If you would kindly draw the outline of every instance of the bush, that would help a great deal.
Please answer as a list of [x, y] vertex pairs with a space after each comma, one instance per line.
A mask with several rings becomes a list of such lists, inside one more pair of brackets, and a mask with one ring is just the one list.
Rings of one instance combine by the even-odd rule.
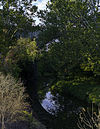
[[7, 56], [2, 57], [3, 55], [0, 56], [0, 57], [2, 60], [2, 61], [0, 60], [0, 71], [4, 72], [5, 73], [9, 73], [13, 75], [14, 77], [18, 78], [20, 73], [22, 69], [20, 67], [21, 65], [25, 65], [26, 61], [29, 62], [33, 62], [35, 59], [37, 55], [37, 49], [36, 42], [26, 38], [20, 38], [17, 42], [15, 46], [13, 46], [9, 47], [9, 50], [7, 54], [5, 55]]
[[26, 102], [27, 95], [23, 92], [25, 92], [24, 86], [23, 88], [22, 83], [18, 82], [10, 75], [4, 76], [1, 72], [0, 75], [0, 122], [2, 125], [2, 129], [6, 128], [5, 127], [5, 123], [6, 124], [16, 121], [21, 114], [22, 111], [25, 110], [25, 109], [28, 104]]

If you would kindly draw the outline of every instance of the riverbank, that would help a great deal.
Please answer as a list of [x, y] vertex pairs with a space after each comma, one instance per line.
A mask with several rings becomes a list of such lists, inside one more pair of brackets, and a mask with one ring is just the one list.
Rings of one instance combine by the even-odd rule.
[[86, 102], [91, 103], [91, 102], [96, 104], [97, 105], [99, 104], [100, 100], [100, 85], [98, 84], [94, 81], [89, 81], [91, 80], [85, 81], [83, 81], [79, 82], [78, 80], [74, 81], [76, 80], [71, 81], [67, 81], [63, 80], [64, 81], [59, 81], [54, 85], [51, 87], [51, 91], [55, 94], [54, 92], [56, 91], [57, 92], [61, 94], [64, 93], [64, 94], [68, 94], [73, 95], [71, 96], [78, 98], [76, 99], [82, 100]]

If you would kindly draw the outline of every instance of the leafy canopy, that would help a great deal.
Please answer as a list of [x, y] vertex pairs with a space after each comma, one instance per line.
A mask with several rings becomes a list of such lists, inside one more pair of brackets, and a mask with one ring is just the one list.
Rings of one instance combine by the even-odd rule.
[[[60, 81], [65, 81], [66, 87], [69, 87], [69, 91], [75, 94], [79, 97], [81, 93], [81, 96], [86, 96], [82, 98], [84, 98], [88, 96], [91, 101], [99, 102], [100, 100], [98, 95], [99, 91], [98, 83], [94, 83], [95, 81], [99, 82], [98, 78], [100, 74], [100, 65], [99, 67], [100, 60], [100, 56], [99, 52], [100, 46], [100, 34], [99, 27], [97, 27], [100, 18], [95, 16], [99, 16], [99, 13], [94, 0], [94, 4], [86, 0], [87, 1], [78, 1], [52, 0], [48, 5], [46, 11], [41, 11], [38, 16], [42, 19], [44, 26], [42, 26], [42, 34], [40, 34], [40, 43], [44, 43], [44, 46], [42, 46], [44, 50], [41, 55], [39, 61], [39, 66], [40, 70], [39, 73], [41, 79], [47, 84], [51, 87], [53, 84], [53, 89], [55, 93], [56, 91], [56, 83]], [[60, 86], [57, 91], [58, 92], [65, 87], [60, 83]], [[77, 84], [74, 88], [74, 85], [72, 85], [77, 83], [76, 78], [77, 77], [79, 81], [78, 86]], [[91, 77], [89, 85], [87, 85], [89, 81], [88, 82], [88, 78]], [[79, 93], [75, 91], [79, 88]], [[68, 84], [70, 81], [74, 83]], [[84, 82], [83, 80], [79, 78], [83, 78]], [[90, 93], [87, 95], [88, 91]], [[96, 95], [93, 94], [96, 93]], [[66, 89], [67, 92], [67, 88]]]

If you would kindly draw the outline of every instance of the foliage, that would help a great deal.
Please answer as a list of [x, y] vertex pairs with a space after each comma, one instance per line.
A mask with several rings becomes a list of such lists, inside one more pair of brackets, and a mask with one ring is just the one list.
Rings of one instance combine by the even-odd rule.
[[26, 101], [25, 103], [27, 97], [24, 92], [25, 92], [25, 90], [21, 83], [16, 81], [13, 77], [9, 75], [5, 76], [1, 73], [0, 74], [0, 122], [2, 125], [2, 129], [6, 128], [5, 127], [5, 124], [8, 123], [10, 123], [16, 120], [18, 120], [19, 115], [20, 117], [21, 111], [25, 110], [26, 106], [28, 105]]
[[1, 66], [0, 70], [6, 73], [8, 73], [12, 74], [16, 77], [18, 77], [20, 72], [21, 72], [21, 68], [20, 68], [18, 63], [21, 62], [21, 65], [25, 63], [24, 62], [27, 60], [28, 61], [34, 61], [36, 57], [37, 53], [37, 49], [36, 42], [34, 41], [32, 41], [29, 39], [22, 38], [18, 40], [15, 46], [12, 46], [8, 49], [10, 49], [8, 53], [6, 54], [6, 58], [5, 56], [3, 63], [1, 59], [1, 63], [0, 61], [2, 68]]
[[[43, 40], [40, 41], [42, 41], [46, 43], [46, 50], [49, 51], [45, 53], [47, 54], [42, 53], [47, 56], [49, 57], [43, 57], [47, 59], [48, 59], [49, 65], [48, 66], [50, 70], [51, 68], [51, 71], [55, 71], [56, 75], [59, 74], [60, 77], [64, 76], [63, 73], [68, 74], [68, 71], [71, 70], [77, 66], [79, 67], [80, 63], [83, 62], [83, 54], [85, 53], [87, 54], [93, 48], [95, 44], [92, 43], [93, 45], [91, 49], [90, 50], [88, 49], [91, 43], [94, 39], [93, 35], [94, 31], [91, 27], [85, 26], [82, 19], [85, 17], [87, 17], [87, 13], [83, 13], [84, 11], [88, 12], [90, 11], [86, 8], [86, 4], [84, 3], [79, 2], [79, 1], [75, 3], [67, 1], [60, 1], [56, 0], [58, 1], [51, 1], [51, 4], [47, 6], [50, 10], [45, 13], [44, 11], [41, 15], [42, 20], [44, 17], [44, 25], [45, 23], [44, 29], [42, 33], [44, 33], [44, 37], [42, 34]], [[53, 36], [52, 38], [52, 31], [55, 31], [54, 26], [57, 30]], [[91, 19], [91, 16], [88, 16], [89, 19]], [[59, 40], [56, 43], [55, 39]], [[53, 17], [54, 15], [56, 18], [55, 20]], [[46, 40], [45, 37], [50, 40]], [[49, 47], [48, 45], [48, 42], [50, 43]], [[48, 49], [47, 50], [47, 46], [50, 48]], [[76, 8], [79, 6], [81, 8]], [[41, 33], [40, 35], [40, 39], [41, 39]], [[56, 38], [55, 35], [58, 35]], [[89, 35], [90, 35], [90, 37], [86, 36]], [[45, 34], [46, 32], [47, 36]], [[92, 25], [92, 20], [91, 23]], [[47, 68], [47, 65], [45, 65], [46, 66]], [[63, 13], [62, 11], [63, 9]], [[51, 40], [50, 38], [51, 36]]]
[[14, 63], [19, 62], [17, 61], [22, 60], [22, 61], [25, 60], [29, 60], [27, 61], [33, 60], [33, 62], [35, 58], [37, 53], [37, 48], [35, 40], [33, 41], [29, 40], [31, 39], [24, 38], [20, 38], [20, 40], [19, 38], [15, 46], [10, 47], [10, 50], [7, 54], [6, 61], [7, 61], [11, 58], [13, 62]]
[[37, 7], [32, 5], [32, 0], [25, 1], [21, 0], [23, 1], [17, 0], [17, 1], [15, 0], [11, 1], [13, 0], [6, 1], [8, 0], [0, 0], [0, 54], [1, 52], [4, 56], [9, 50], [9, 46], [15, 45], [16, 43], [16, 39], [23, 35], [24, 35], [33, 30], [32, 24], [34, 23], [33, 16], [34, 18], [34, 14], [36, 11]]
[[[81, 97], [82, 99], [95, 102], [96, 103], [100, 102], [100, 98], [99, 95], [100, 91], [99, 87], [100, 69], [100, 56], [99, 52], [100, 46], [100, 32], [98, 27], [97, 29], [97, 26], [99, 22], [99, 17], [96, 18], [94, 17], [99, 15], [99, 13], [94, 0], [94, 5], [90, 2], [86, 0], [86, 1], [83, 2], [78, 0], [79, 1], [52, 0], [47, 6], [47, 10], [39, 12], [39, 19], [40, 17], [44, 25], [43, 27], [42, 25], [42, 35], [40, 32], [40, 44], [41, 42], [45, 43], [44, 47], [44, 51], [42, 51], [39, 59], [39, 63], [38, 67], [40, 80], [41, 80], [48, 84], [49, 87], [52, 86], [52, 91], [58, 93], [56, 92], [64, 91], [62, 92], [68, 91], [79, 98]], [[95, 8], [95, 10], [92, 9]], [[46, 33], [46, 38], [45, 36]]]
[[30, 124], [30, 125], [29, 129], [34, 129], [32, 128], [37, 129], [46, 129], [46, 128], [42, 123], [35, 119], [32, 115], [33, 114], [26, 111], [23, 112], [25, 116], [25, 118]]
[[[94, 20], [94, 15], [95, 15], [91, 10], [92, 3], [88, 1], [85, 1], [83, 2], [79, 0], [75, 1], [63, 0], [64, 1], [58, 0], [51, 0], [49, 4], [47, 6], [47, 10], [43, 11], [40, 11], [38, 14], [39, 17], [43, 23], [42, 28], [42, 33], [40, 33], [40, 44], [42, 41], [42, 45], [44, 43], [46, 44], [55, 40], [55, 39], [59, 39], [61, 42], [62, 40], [61, 36], [62, 37], [66, 39], [70, 39], [73, 38], [73, 33], [75, 36], [75, 32], [77, 35], [77, 33], [79, 34], [81, 30], [86, 31], [84, 30], [91, 28], [92, 26], [90, 25], [95, 25]], [[90, 14], [92, 15], [89, 15]]]
[[68, 81], [62, 80], [63, 81], [58, 81], [56, 84], [52, 85], [51, 89], [52, 93], [56, 95], [58, 92], [60, 95], [65, 94], [69, 94], [77, 98], [78, 99], [79, 99], [89, 102], [89, 103], [92, 102], [96, 104], [99, 104], [100, 102], [100, 88], [99, 84], [96, 83], [95, 80], [94, 80], [91, 78], [81, 77], [80, 79], [79, 77], [73, 80]]
[[[20, 60], [24, 60], [24, 58], [30, 60], [32, 59], [33, 61], [34, 56], [32, 51], [34, 51], [35, 47], [35, 41], [32, 42], [28, 39], [23, 39], [17, 40], [21, 37], [25, 37], [29, 32], [33, 32], [35, 27], [33, 25], [34, 21], [35, 22], [33, 18], [35, 13], [37, 9], [37, 7], [32, 4], [32, 0], [26, 0], [22, 1], [18, 0], [0, 0], [0, 71], [7, 73], [13, 74], [17, 78], [21, 70], [19, 66], [18, 65], [18, 61]], [[29, 46], [28, 44], [29, 42]], [[25, 57], [24, 55], [25, 53]]]

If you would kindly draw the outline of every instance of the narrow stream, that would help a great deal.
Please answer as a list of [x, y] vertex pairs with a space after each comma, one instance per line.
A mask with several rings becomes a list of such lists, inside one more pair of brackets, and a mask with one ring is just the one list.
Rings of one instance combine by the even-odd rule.
[[81, 108], [85, 106], [80, 102], [77, 101], [79, 100], [72, 99], [72, 98], [65, 95], [63, 98], [58, 95], [56, 97], [52, 95], [50, 91], [48, 91], [45, 96], [45, 97], [42, 101], [42, 103], [41, 103], [44, 109], [51, 114], [56, 116], [57, 119], [55, 121], [55, 126], [53, 125], [52, 129], [78, 129], [77, 124], [80, 111]]

